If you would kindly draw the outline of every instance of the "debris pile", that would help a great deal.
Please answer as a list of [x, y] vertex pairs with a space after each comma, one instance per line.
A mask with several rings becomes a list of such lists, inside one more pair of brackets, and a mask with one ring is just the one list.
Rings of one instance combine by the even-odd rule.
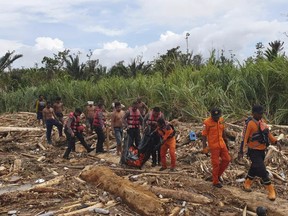
[[[81, 145], [77, 145], [76, 151], [72, 153], [69, 161], [62, 159], [66, 145], [65, 140], [59, 138], [57, 131], [53, 132], [53, 145], [46, 145], [45, 128], [38, 126], [35, 114], [27, 112], [7, 114], [0, 115], [0, 152], [1, 156], [0, 169], [0, 215], [101, 215], [169, 215], [173, 216], [180, 215], [256, 215], [256, 209], [260, 206], [266, 209], [270, 215], [285, 215], [288, 210], [287, 204], [288, 150], [287, 142], [288, 126], [272, 125], [271, 130], [276, 136], [284, 133], [282, 149], [270, 145], [266, 159], [267, 168], [277, 191], [277, 198], [275, 202], [269, 201], [265, 190], [260, 181], [256, 180], [251, 193], [244, 192], [241, 188], [250, 163], [247, 157], [240, 161], [236, 160], [241, 138], [242, 125], [238, 123], [227, 123], [228, 127], [229, 146], [232, 161], [227, 170], [223, 175], [224, 187], [220, 189], [211, 187], [211, 168], [209, 155], [202, 154], [201, 131], [203, 125], [195, 123], [186, 123], [175, 120], [171, 121], [177, 131], [177, 166], [175, 172], [162, 172], [158, 171], [160, 167], [152, 167], [149, 160], [141, 170], [128, 167], [124, 167], [119, 164], [119, 158], [116, 154], [115, 141], [111, 132], [107, 132], [109, 139], [109, 152], [103, 154], [87, 153]], [[96, 144], [97, 136], [93, 134], [85, 138], [92, 146]], [[189, 135], [192, 130], [197, 140], [191, 141]]]

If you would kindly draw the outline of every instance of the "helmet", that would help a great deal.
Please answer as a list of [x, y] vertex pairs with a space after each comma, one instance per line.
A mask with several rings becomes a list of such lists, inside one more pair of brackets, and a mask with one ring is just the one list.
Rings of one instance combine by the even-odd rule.
[[266, 216], [267, 214], [267, 208], [262, 206], [258, 206], [260, 207], [257, 207], [256, 211], [257, 215], [258, 216]]

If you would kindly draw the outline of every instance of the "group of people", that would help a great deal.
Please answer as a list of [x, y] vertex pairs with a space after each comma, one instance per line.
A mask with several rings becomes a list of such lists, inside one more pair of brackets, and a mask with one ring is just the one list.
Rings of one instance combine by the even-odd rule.
[[[264, 163], [266, 149], [270, 143], [279, 145], [279, 141], [271, 134], [267, 125], [263, 119], [264, 108], [260, 105], [254, 105], [252, 108], [252, 116], [246, 120], [241, 143], [238, 155], [238, 159], [242, 159], [245, 151], [251, 161], [251, 165], [243, 185], [244, 190], [248, 192], [252, 191], [251, 187], [256, 176], [261, 178], [261, 182], [266, 188], [268, 192], [268, 198], [272, 201], [276, 199], [276, 194], [270, 179]], [[212, 178], [213, 186], [221, 189], [223, 181], [221, 176], [228, 166], [231, 160], [231, 157], [229, 153], [229, 149], [225, 132], [225, 123], [220, 109], [215, 108], [211, 110], [211, 116], [204, 121], [202, 135], [203, 153], [208, 153], [210, 150], [212, 169]]]
[[[141, 137], [149, 136], [152, 160], [152, 166], [161, 166], [160, 171], [167, 170], [166, 155], [169, 148], [171, 162], [170, 170], [175, 172], [176, 162], [176, 143], [174, 127], [165, 120], [164, 116], [159, 107], [155, 107], [150, 110], [145, 103], [138, 98], [126, 111], [122, 110], [125, 106], [116, 100], [112, 103], [113, 109], [111, 117], [111, 127], [116, 139], [116, 154], [120, 155], [122, 151], [123, 130], [127, 130], [128, 146], [133, 146], [138, 147], [141, 141]], [[239, 150], [238, 159], [242, 158], [245, 151], [251, 161], [251, 165], [245, 180], [243, 187], [245, 191], [250, 192], [252, 184], [256, 176], [261, 178], [262, 182], [268, 190], [268, 197], [271, 201], [276, 199], [276, 194], [270, 179], [264, 163], [265, 154], [269, 141], [273, 144], [278, 144], [277, 139], [273, 136], [262, 118], [264, 109], [261, 105], [254, 105], [252, 109], [252, 116], [247, 119], [245, 125], [243, 133], [243, 140]], [[62, 130], [64, 125], [64, 132], [66, 136], [68, 146], [63, 156], [64, 159], [69, 159], [69, 153], [75, 149], [76, 137], [89, 153], [95, 149], [87, 144], [83, 136], [84, 128], [81, 119], [82, 110], [77, 108], [68, 115], [68, 119], [64, 122], [63, 117], [63, 104], [60, 97], [57, 98], [52, 106], [50, 102], [46, 102], [43, 96], [40, 96], [36, 103], [37, 120], [42, 120], [46, 125], [46, 135], [48, 144], [51, 144], [51, 134], [52, 128], [55, 124], [59, 132], [59, 136], [62, 136]], [[202, 153], [207, 154], [209, 151], [211, 155], [212, 175], [212, 185], [221, 189], [223, 182], [222, 175], [228, 166], [231, 160], [225, 130], [225, 124], [221, 110], [217, 108], [213, 108], [210, 112], [211, 116], [203, 121], [202, 140], [203, 148]], [[103, 146], [105, 140], [106, 122], [107, 116], [105, 112], [103, 103], [98, 103], [96, 107], [93, 101], [88, 101], [87, 105], [84, 112], [86, 120], [86, 132], [90, 134], [93, 130], [97, 134], [96, 153], [101, 153], [105, 152]]]
[[[138, 147], [141, 141], [141, 137], [148, 135], [150, 136], [149, 142], [150, 150], [152, 157], [152, 166], [161, 166], [160, 171], [167, 169], [166, 154], [169, 148], [171, 160], [171, 171], [175, 171], [176, 161], [176, 156], [175, 152], [176, 146], [175, 131], [173, 127], [165, 121], [164, 116], [159, 107], [155, 107], [149, 111], [148, 106], [139, 97], [126, 111], [122, 110], [125, 106], [116, 100], [112, 103], [113, 109], [111, 117], [111, 129], [115, 136], [117, 145], [115, 154], [120, 155], [122, 152], [123, 129], [127, 131], [128, 142], [128, 146], [133, 146]], [[86, 106], [84, 112], [79, 108], [69, 114], [67, 119], [64, 123], [63, 114], [63, 104], [60, 97], [57, 97], [53, 105], [45, 100], [41, 94], [35, 104], [36, 108], [37, 118], [40, 124], [41, 119], [46, 128], [46, 136], [48, 144], [52, 144], [51, 135], [53, 126], [57, 127], [60, 137], [63, 136], [63, 127], [66, 137], [68, 146], [62, 158], [68, 159], [71, 151], [75, 150], [76, 137], [89, 153], [95, 149], [90, 146], [92, 145], [87, 144], [83, 136], [83, 133], [86, 127], [86, 133], [91, 134], [94, 130], [97, 135], [96, 153], [102, 153], [106, 152], [103, 146], [106, 138], [105, 133], [108, 128], [107, 121], [107, 114], [105, 111], [103, 103], [99, 103], [95, 106], [93, 101], [88, 101]], [[82, 113], [84, 114], [86, 121], [85, 128], [81, 117]]]

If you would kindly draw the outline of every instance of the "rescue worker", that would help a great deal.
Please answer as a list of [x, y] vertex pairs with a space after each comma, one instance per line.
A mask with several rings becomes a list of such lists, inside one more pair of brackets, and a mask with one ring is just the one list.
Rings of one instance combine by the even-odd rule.
[[37, 116], [37, 120], [39, 125], [40, 125], [42, 120], [42, 125], [45, 126], [45, 121], [43, 121], [43, 109], [45, 108], [46, 104], [46, 100], [45, 100], [43, 95], [39, 95], [39, 96], [35, 103], [36, 112]]
[[140, 112], [138, 108], [138, 104], [137, 102], [133, 102], [132, 106], [127, 110], [123, 118], [124, 125], [127, 127], [128, 141], [128, 148], [133, 145], [134, 145], [135, 142], [135, 145], [137, 148], [139, 144], [141, 139], [140, 132], [140, 128], [143, 121], [143, 119]]
[[57, 97], [54, 104], [53, 103], [53, 107], [55, 114], [61, 123], [64, 124], [63, 112], [64, 108], [64, 107], [61, 97]]
[[144, 128], [144, 136], [147, 136], [149, 144], [148, 143], [151, 153], [148, 155], [152, 154], [152, 167], [154, 167], [157, 165], [155, 164], [161, 165], [160, 144], [160, 137], [158, 133], [154, 133], [153, 131], [155, 131], [157, 127], [157, 121], [161, 118], [165, 119], [164, 118], [164, 114], [161, 112], [159, 107], [154, 107], [150, 112], [146, 114], [143, 121]]
[[125, 114], [125, 113], [122, 109], [121, 103], [119, 102], [115, 102], [115, 105], [114, 110], [111, 116], [111, 128], [115, 135], [117, 147], [116, 148], [117, 152], [115, 153], [119, 156], [122, 151], [122, 146], [123, 130], [123, 126], [124, 126], [123, 122], [123, 118]]
[[48, 144], [52, 144], [51, 135], [53, 127], [54, 126], [56, 126], [58, 130], [60, 138], [61, 137], [62, 137], [63, 124], [61, 123], [55, 114], [53, 109], [51, 106], [51, 102], [47, 102], [46, 106], [43, 110], [43, 120], [46, 124], [46, 136], [47, 142]]
[[276, 194], [273, 186], [270, 179], [264, 163], [265, 155], [265, 151], [268, 145], [269, 145], [269, 141], [274, 144], [277, 144], [277, 140], [270, 132], [268, 127], [262, 118], [264, 109], [261, 105], [254, 105], [252, 108], [252, 118], [246, 120], [246, 126], [243, 131], [243, 142], [241, 143], [240, 150], [238, 154], [238, 159], [241, 159], [243, 157], [244, 147], [248, 147], [248, 151], [247, 154], [252, 163], [249, 170], [244, 183], [244, 190], [251, 193], [251, 186], [255, 177], [257, 176], [260, 177], [268, 192], [268, 199], [272, 200], [272, 201], [276, 199]]
[[97, 135], [96, 153], [103, 153], [107, 151], [104, 151], [103, 144], [105, 141], [105, 137], [104, 130], [106, 126], [106, 120], [103, 112], [104, 110], [104, 105], [101, 103], [100, 102], [95, 110], [95, 113], [93, 122], [93, 126]]
[[94, 148], [91, 148], [86, 142], [83, 136], [83, 133], [84, 127], [80, 122], [80, 116], [82, 112], [80, 108], [76, 108], [75, 111], [70, 113], [68, 117], [68, 119], [65, 125], [64, 132], [66, 136], [67, 140], [68, 146], [63, 156], [64, 159], [69, 159], [69, 155], [72, 150], [76, 148], [75, 147], [76, 138], [78, 138], [78, 139], [83, 146], [84, 146], [88, 153], [94, 150]]
[[[202, 139], [203, 148], [202, 152], [207, 154], [210, 149], [211, 156], [212, 172], [212, 176], [213, 186], [220, 188], [222, 187], [221, 180], [221, 176], [228, 166], [230, 162], [231, 158], [228, 151], [227, 144], [227, 139], [225, 133], [224, 120], [221, 116], [221, 110], [217, 108], [213, 108], [211, 111], [211, 116], [205, 120], [203, 124]], [[208, 148], [207, 145], [207, 140], [208, 142]]]
[[171, 160], [170, 171], [175, 171], [176, 163], [176, 156], [175, 152], [176, 150], [176, 146], [175, 131], [172, 125], [166, 123], [164, 119], [163, 118], [159, 118], [157, 122], [157, 131], [161, 138], [161, 147], [160, 151], [161, 157], [161, 164], [162, 166], [159, 171], [162, 171], [167, 169], [166, 159], [166, 155], [168, 148]]

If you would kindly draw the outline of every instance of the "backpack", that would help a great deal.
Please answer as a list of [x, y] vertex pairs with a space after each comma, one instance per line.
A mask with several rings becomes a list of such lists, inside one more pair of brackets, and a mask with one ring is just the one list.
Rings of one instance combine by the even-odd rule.
[[240, 152], [243, 153], [244, 140], [248, 124], [251, 120], [258, 124], [258, 131], [252, 134], [251, 140], [248, 140], [248, 142], [251, 141], [257, 141], [262, 144], [265, 144], [267, 148], [270, 144], [269, 143], [269, 139], [268, 137], [269, 133], [269, 129], [267, 125], [267, 124], [262, 121], [257, 121], [251, 117], [249, 117], [245, 120], [245, 124], [243, 129], [241, 145], [240, 146]]

